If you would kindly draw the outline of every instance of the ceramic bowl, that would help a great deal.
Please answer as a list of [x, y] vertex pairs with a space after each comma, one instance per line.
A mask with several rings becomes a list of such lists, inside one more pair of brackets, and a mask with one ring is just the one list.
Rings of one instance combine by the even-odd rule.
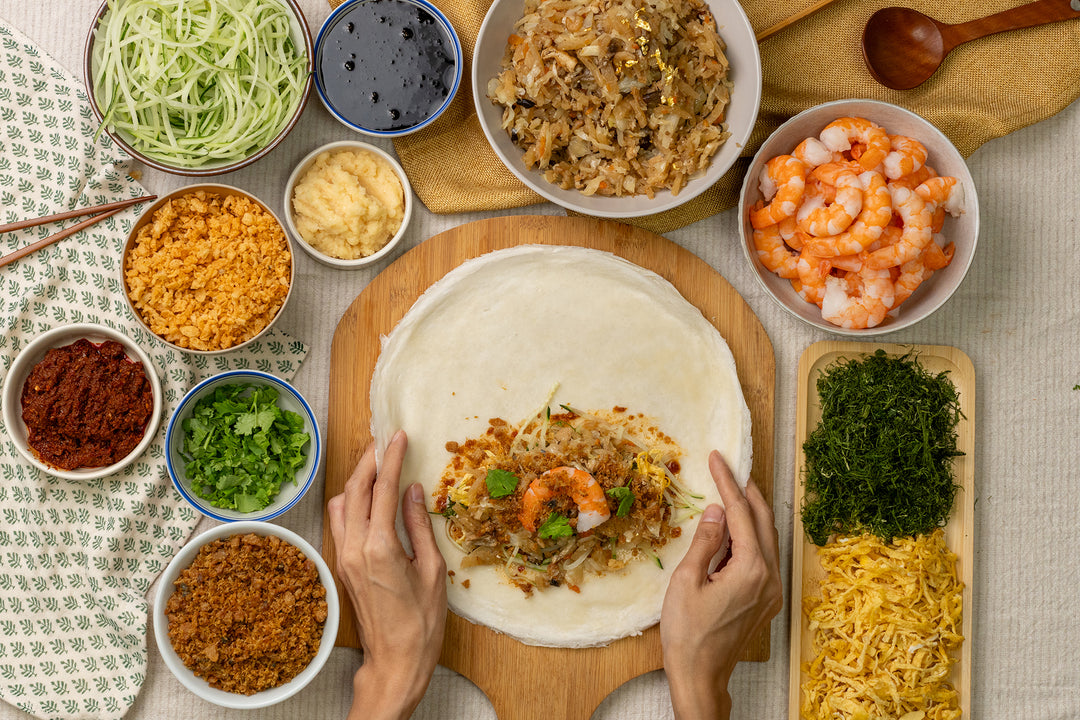
[[[265, 144], [241, 158], [210, 161], [194, 166], [185, 166], [149, 156], [135, 148], [136, 142], [134, 136], [125, 131], [112, 129], [106, 124], [105, 130], [113, 140], [129, 154], [145, 165], [165, 172], [188, 177], [204, 177], [225, 174], [249, 165], [270, 153], [295, 127], [307, 104], [311, 92], [314, 49], [311, 33], [303, 12], [297, 0], [282, 0], [282, 4], [288, 13], [290, 22], [290, 35], [295, 47], [303, 50], [306, 58], [306, 75], [298, 105], [287, 122], [278, 133]], [[99, 25], [108, 10], [111, 0], [106, 0], [95, 15], [88, 33], [84, 50], [84, 81], [91, 108], [97, 122], [103, 121], [109, 108], [101, 108], [95, 94], [93, 78], [97, 67], [94, 51]]]
[[[152, 612], [152, 621], [158, 649], [166, 665], [177, 679], [189, 690], [200, 698], [226, 708], [255, 709], [276, 704], [298, 693], [318, 674], [327, 661], [335, 643], [340, 616], [340, 609], [334, 579], [326, 562], [312, 546], [296, 533], [271, 523], [259, 522], [240, 522], [217, 526], [195, 537], [182, 547], [158, 579]], [[201, 548], [213, 540], [249, 533], [264, 536], [275, 536], [296, 547], [317, 566], [320, 580], [327, 591], [326, 596], [328, 611], [318, 652], [309, 665], [290, 681], [277, 687], [246, 695], [229, 692], [213, 687], [186, 667], [175, 650], [168, 635], [169, 621], [165, 613], [165, 607], [174, 590], [174, 583], [182, 571], [191, 565]]]
[[[741, 191], [739, 209], [739, 231], [744, 254], [756, 278], [768, 294], [784, 309], [809, 325], [840, 335], [855, 337], [881, 335], [909, 327], [930, 315], [947, 301], [960, 285], [974, 258], [979, 232], [979, 209], [976, 188], [965, 160], [948, 138], [930, 122], [909, 110], [887, 103], [873, 100], [851, 99], [830, 102], [807, 109], [782, 124], [763, 144], [748, 169]], [[904, 303], [889, 313], [880, 325], [865, 329], [843, 329], [823, 319], [819, 307], [801, 298], [787, 279], [783, 279], [766, 269], [758, 258], [753, 241], [753, 230], [749, 221], [749, 210], [762, 196], [759, 184], [762, 169], [768, 160], [778, 155], [789, 154], [806, 137], [816, 137], [827, 124], [841, 117], [862, 117], [884, 127], [889, 134], [899, 134], [919, 140], [928, 150], [928, 163], [939, 175], [955, 177], [963, 187], [964, 209], [959, 217], [946, 216], [942, 232], [945, 240], [955, 243], [955, 254], [950, 264], [926, 279]]]
[[374, 137], [392, 138], [412, 133], [429, 126], [448, 108], [461, 84], [464, 57], [459, 37], [446, 16], [428, 0], [382, 0], [378, 5], [361, 0], [345, 0], [324, 20], [315, 42], [315, 87], [322, 104], [333, 117], [350, 130]]
[[[324, 265], [340, 269], [358, 269], [378, 263], [390, 255], [403, 237], [411, 219], [413, 203], [411, 186], [402, 165], [392, 155], [373, 145], [359, 141], [345, 140], [326, 144], [313, 150], [298, 163], [290, 175], [286, 183], [283, 205], [286, 225], [291, 235], [299, 246], [313, 258]], [[302, 237], [295, 224], [295, 213], [292, 200], [296, 185], [315, 162], [316, 158], [324, 152], [334, 153], [340, 151], [366, 152], [375, 155], [384, 160], [390, 165], [402, 186], [404, 201], [404, 212], [401, 224], [397, 231], [385, 245], [373, 254], [355, 259], [343, 259], [331, 256], [315, 248]]]
[[[280, 516], [299, 502], [312, 485], [322, 460], [323, 448], [318, 423], [308, 402], [292, 385], [270, 374], [253, 370], [235, 370], [218, 374], [199, 383], [186, 394], [170, 417], [166, 432], [166, 462], [169, 475], [176, 489], [192, 507], [206, 516], [225, 522], [248, 520], [270, 520]], [[306, 450], [306, 462], [297, 470], [295, 483], [285, 483], [271, 503], [261, 510], [244, 513], [231, 509], [215, 507], [195, 493], [185, 473], [186, 463], [183, 451], [185, 435], [183, 421], [191, 417], [197, 402], [220, 386], [237, 384], [270, 385], [277, 388], [279, 394], [277, 404], [281, 409], [296, 412], [304, 419], [305, 431], [310, 437]]]
[[[120, 471], [138, 458], [153, 441], [159, 427], [163, 403], [160, 380], [150, 359], [140, 347], [120, 331], [96, 324], [72, 324], [54, 328], [36, 337], [17, 355], [4, 380], [3, 397], [3, 417], [10, 437], [17, 450], [28, 462], [49, 475], [71, 480], [83, 480], [104, 477]], [[111, 339], [123, 345], [129, 358], [142, 366], [151, 386], [153, 397], [153, 411], [141, 441], [125, 458], [109, 466], [68, 470], [54, 468], [40, 460], [27, 444], [27, 430], [22, 418], [21, 394], [25, 382], [31, 371], [50, 349], [69, 345], [84, 338], [97, 345]]]
[[[184, 186], [161, 196], [146, 208], [132, 227], [124, 247], [120, 272], [125, 301], [132, 316], [148, 333], [158, 338], [167, 345], [182, 352], [204, 355], [213, 355], [234, 351], [254, 342], [265, 335], [284, 311], [292, 294], [296, 273], [296, 266], [294, 249], [288, 233], [280, 218], [269, 205], [250, 193], [232, 186], [214, 183], [201, 183]], [[200, 191], [221, 196], [235, 195], [244, 197], [259, 205], [274, 218], [284, 235], [290, 258], [290, 286], [282, 303], [274, 317], [256, 334], [244, 341], [228, 347], [210, 350], [200, 350], [183, 347], [155, 333], [133, 304], [125, 271], [129, 256], [139, 232], [146, 226], [152, 224], [154, 215], [159, 209], [173, 199]]]
[[474, 50], [471, 76], [475, 107], [481, 127], [495, 153], [511, 172], [539, 195], [567, 209], [596, 217], [627, 218], [648, 215], [672, 209], [693, 199], [715, 184], [730, 168], [740, 155], [756, 121], [760, 102], [762, 82], [760, 57], [754, 32], [740, 3], [735, 0], [705, 0], [715, 19], [720, 37], [725, 43], [733, 86], [726, 119], [731, 135], [712, 159], [706, 171], [695, 176], [675, 196], [666, 190], [657, 192], [652, 199], [644, 195], [615, 197], [587, 196], [574, 189], [565, 190], [545, 180], [539, 169], [527, 169], [522, 160], [523, 152], [501, 127], [502, 107], [491, 102], [485, 93], [489, 80], [499, 73], [504, 52], [515, 24], [522, 16], [522, 0], [494, 0], [481, 26]]

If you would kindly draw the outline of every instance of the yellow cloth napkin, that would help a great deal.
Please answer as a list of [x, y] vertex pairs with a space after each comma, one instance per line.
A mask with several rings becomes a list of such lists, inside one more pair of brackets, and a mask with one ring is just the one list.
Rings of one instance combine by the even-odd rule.
[[[760, 43], [764, 87], [759, 118], [741, 159], [708, 192], [671, 211], [626, 221], [658, 233], [670, 231], [735, 206], [745, 170], [758, 147], [782, 122], [802, 110], [827, 101], [848, 98], [871, 98], [903, 106], [930, 120], [954, 142], [965, 158], [987, 141], [1052, 116], [1080, 96], [1080, 19], [995, 35], [957, 47], [931, 79], [913, 90], [895, 91], [881, 86], [869, 75], [861, 55], [860, 38], [868, 17], [882, 7], [898, 4], [911, 6], [945, 23], [964, 22], [1022, 4], [1016, 0], [959, 0], [951, 4], [921, 0], [839, 0]], [[504, 209], [543, 201], [507, 170], [488, 145], [474, 111], [470, 78], [473, 45], [490, 0], [435, 0], [460, 36], [466, 61], [462, 86], [445, 114], [427, 128], [395, 140], [394, 145], [418, 197], [435, 214]], [[777, 3], [770, 0], [746, 0], [742, 3], [754, 29], [760, 32], [814, 5], [817, 0]]]

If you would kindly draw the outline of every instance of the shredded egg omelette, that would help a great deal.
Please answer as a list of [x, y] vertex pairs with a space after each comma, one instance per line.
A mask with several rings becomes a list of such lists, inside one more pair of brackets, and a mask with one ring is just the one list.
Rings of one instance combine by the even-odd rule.
[[961, 716], [958, 693], [950, 681], [956, 650], [963, 643], [961, 629], [963, 584], [956, 576], [956, 555], [946, 546], [942, 528], [929, 535], [896, 539], [888, 545], [872, 534], [841, 537], [817, 550], [826, 575], [820, 586], [821, 595], [805, 597], [802, 607], [813, 635], [813, 659], [803, 665], [804, 679], [801, 715], [806, 720], [958, 720]]

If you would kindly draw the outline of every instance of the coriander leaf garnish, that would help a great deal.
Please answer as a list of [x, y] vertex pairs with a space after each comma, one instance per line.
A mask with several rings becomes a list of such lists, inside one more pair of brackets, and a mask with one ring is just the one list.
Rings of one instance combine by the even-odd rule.
[[607, 493], [616, 499], [619, 503], [616, 513], [617, 517], [625, 517], [628, 513], [635, 499], [633, 491], [629, 487], [621, 486], [608, 489]]
[[538, 531], [539, 536], [543, 538], [554, 539], [573, 536], [574, 532], [573, 529], [569, 524], [568, 518], [557, 513], [551, 513], [547, 519], [540, 527]]
[[496, 468], [492, 468], [487, 471], [485, 481], [489, 494], [493, 498], [500, 498], [512, 494], [516, 489], [520, 478], [512, 472]]

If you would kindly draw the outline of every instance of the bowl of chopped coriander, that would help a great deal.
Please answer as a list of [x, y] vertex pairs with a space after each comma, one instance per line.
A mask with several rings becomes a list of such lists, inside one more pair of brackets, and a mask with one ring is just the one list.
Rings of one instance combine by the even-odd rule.
[[313, 411], [302, 395], [290, 384], [270, 374], [253, 370], [238, 370], [220, 373], [199, 383], [185, 395], [171, 417], [166, 432], [168, 474], [177, 490], [198, 511], [221, 522], [275, 519], [300, 501], [314, 480], [322, 457], [321, 435]]

